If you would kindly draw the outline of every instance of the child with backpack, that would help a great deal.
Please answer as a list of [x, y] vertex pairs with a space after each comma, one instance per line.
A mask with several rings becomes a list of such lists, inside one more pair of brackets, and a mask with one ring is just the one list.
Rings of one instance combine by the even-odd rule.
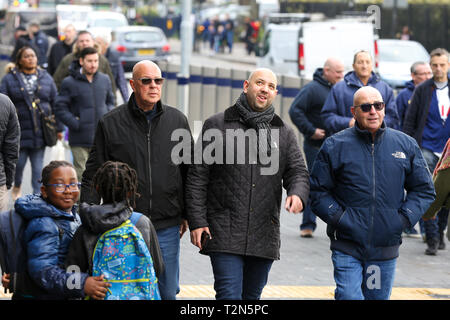
[[76, 230], [81, 224], [76, 205], [80, 192], [80, 186], [73, 165], [66, 161], [51, 161], [42, 171], [42, 179], [41, 194], [30, 194], [16, 200], [13, 210], [2, 213], [0, 218], [1, 230], [0, 248], [6, 264], [2, 267], [6, 273], [2, 278], [3, 286], [13, 292], [12, 299], [45, 299], [56, 300], [91, 296], [97, 299], [102, 299], [105, 295], [110, 284], [103, 282], [103, 276], [91, 277], [86, 273], [79, 273], [65, 272], [64, 263], [69, 245]]
[[153, 299], [160, 300], [157, 278], [163, 271], [164, 267], [160, 248], [155, 229], [149, 218], [139, 213], [133, 211], [137, 195], [137, 176], [136, 171], [123, 162], [106, 161], [97, 171], [93, 178], [92, 184], [102, 201], [102, 205], [90, 205], [83, 202], [80, 206], [80, 215], [83, 225], [78, 229], [70, 246], [66, 262], [67, 267], [73, 266], [92, 275], [105, 274], [105, 281], [112, 284], [104, 300], [126, 300], [130, 299], [149, 300]]

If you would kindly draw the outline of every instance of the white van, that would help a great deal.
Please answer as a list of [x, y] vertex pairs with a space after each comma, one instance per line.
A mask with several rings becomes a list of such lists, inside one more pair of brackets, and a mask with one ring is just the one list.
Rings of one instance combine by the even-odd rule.
[[93, 11], [92, 6], [88, 5], [77, 5], [57, 4], [56, 8], [58, 23], [58, 34], [61, 39], [64, 33], [64, 28], [69, 24], [73, 25], [77, 31], [86, 30], [87, 26], [88, 13]]
[[346, 71], [352, 70], [353, 57], [355, 53], [361, 50], [369, 51], [375, 59], [374, 71], [376, 71], [378, 55], [377, 36], [372, 22], [359, 19], [332, 19], [334, 20], [287, 23], [279, 24], [269, 23], [266, 29], [262, 45], [259, 53], [258, 66], [269, 68], [279, 74], [295, 76], [311, 79], [317, 67], [322, 67], [328, 57], [333, 56], [343, 61]]

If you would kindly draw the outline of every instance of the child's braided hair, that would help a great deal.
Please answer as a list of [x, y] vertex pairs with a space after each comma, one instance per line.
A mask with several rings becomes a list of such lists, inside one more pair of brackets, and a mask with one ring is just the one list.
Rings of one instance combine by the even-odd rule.
[[137, 192], [137, 175], [136, 171], [125, 163], [111, 161], [107, 161], [98, 169], [94, 176], [92, 185], [96, 190], [99, 196], [103, 199], [103, 203], [114, 203], [126, 200], [129, 206], [134, 208], [136, 204], [136, 197], [140, 195]]

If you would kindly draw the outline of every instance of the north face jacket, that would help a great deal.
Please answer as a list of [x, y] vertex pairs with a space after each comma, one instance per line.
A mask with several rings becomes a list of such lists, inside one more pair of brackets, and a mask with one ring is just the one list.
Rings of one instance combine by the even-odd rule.
[[[280, 155], [273, 160], [278, 163], [278, 169], [272, 174], [261, 175], [263, 165], [258, 160], [250, 164], [250, 159], [242, 164], [225, 164], [214, 163], [209, 165], [205, 163], [192, 165], [189, 170], [186, 186], [186, 204], [190, 230], [209, 226], [212, 238], [200, 253], [220, 252], [259, 257], [276, 260], [280, 259], [280, 214], [282, 195], [282, 186], [286, 189], [288, 196], [293, 195], [299, 196], [305, 206], [307, 202], [309, 191], [308, 172], [293, 130], [279, 116], [275, 115], [270, 124], [272, 129], [279, 129], [279, 143], [272, 144], [272, 153], [277, 148]], [[205, 121], [203, 128], [204, 134], [208, 129], [219, 130], [224, 136], [227, 129], [245, 131], [249, 129], [240, 119], [237, 107], [233, 106], [222, 112], [217, 114]], [[199, 136], [199, 140], [203, 145], [203, 151], [208, 143]], [[223, 159], [227, 157], [227, 148], [224, 144]], [[237, 146], [234, 146], [234, 155], [237, 155]]]
[[431, 176], [417, 143], [410, 137], [399, 131], [386, 127], [384, 123], [376, 134], [375, 140], [372, 139], [372, 134], [365, 130], [360, 130], [357, 124], [353, 127], [342, 131], [326, 139], [317, 157], [310, 176], [311, 192], [311, 207], [314, 213], [327, 223], [327, 233], [331, 240], [331, 250], [338, 250], [361, 260], [388, 260], [398, 257], [402, 230], [414, 226], [436, 197]]

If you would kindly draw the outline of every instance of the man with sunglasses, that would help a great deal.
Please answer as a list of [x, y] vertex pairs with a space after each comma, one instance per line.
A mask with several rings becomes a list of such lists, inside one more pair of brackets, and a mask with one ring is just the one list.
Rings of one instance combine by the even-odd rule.
[[379, 91], [372, 87], [364, 87], [356, 91], [351, 112], [356, 124], [326, 139], [315, 161], [310, 178], [310, 192], [311, 206], [314, 213], [327, 223], [327, 234], [331, 240], [332, 258], [336, 285], [335, 298], [341, 300], [376, 299], [374, 300], [389, 299], [393, 284], [402, 231], [414, 225], [424, 213], [435, 198], [433, 183], [420, 149], [415, 140], [399, 131], [387, 127], [384, 121], [385, 113], [385, 104]]
[[347, 73], [344, 77], [344, 81], [339, 82], [333, 86], [323, 106], [321, 114], [327, 134], [331, 135], [346, 128], [354, 126], [355, 121], [350, 110], [355, 92], [360, 88], [364, 86], [370, 86], [376, 88], [380, 93], [385, 103], [385, 113], [386, 117], [385, 121], [387, 126], [395, 129], [399, 129], [399, 121], [394, 99], [393, 90], [373, 72], [373, 61], [369, 52], [363, 50], [358, 52], [354, 56], [353, 65], [353, 71]]
[[144, 214], [150, 218], [156, 230], [164, 262], [164, 271], [158, 279], [160, 293], [163, 300], [175, 299], [179, 289], [179, 264], [180, 238], [187, 229], [187, 222], [184, 218], [185, 214], [184, 203], [184, 183], [187, 172], [188, 165], [183, 163], [179, 164], [173, 163], [171, 152], [179, 141], [172, 141], [171, 136], [174, 131], [180, 129], [190, 134], [190, 128], [186, 116], [176, 108], [161, 103], [162, 88], [164, 80], [161, 75], [161, 71], [156, 64], [147, 60], [139, 62], [134, 66], [130, 83], [133, 92], [127, 102], [108, 113], [99, 121], [94, 140], [94, 144], [88, 159], [82, 181], [81, 202], [98, 203], [99, 199], [91, 187], [93, 177], [97, 169], [105, 162], [109, 160], [124, 162], [136, 170], [139, 178], [137, 192], [140, 196], [136, 200], [136, 211]]

